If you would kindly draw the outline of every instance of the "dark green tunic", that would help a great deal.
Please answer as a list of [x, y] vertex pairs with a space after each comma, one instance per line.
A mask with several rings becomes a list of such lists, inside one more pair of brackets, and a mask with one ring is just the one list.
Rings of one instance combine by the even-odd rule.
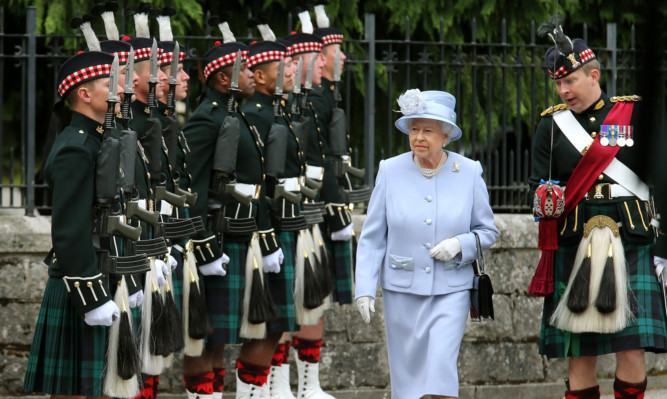
[[[93, 213], [95, 165], [102, 140], [100, 124], [74, 111], [70, 125], [57, 136], [44, 166], [46, 180], [52, 192], [52, 237], [53, 247], [46, 259], [50, 278], [47, 283], [37, 322], [23, 386], [25, 390], [60, 395], [101, 396], [104, 368], [106, 328], [102, 326], [88, 326], [83, 320], [83, 314], [111, 300], [108, 281], [104, 276], [99, 274], [97, 257], [93, 241]], [[68, 293], [63, 277], [71, 278], [78, 283], [78, 288], [71, 287]]]
[[[248, 99], [243, 109], [249, 124], [256, 127], [263, 141], [266, 142], [271, 125], [274, 123], [274, 115], [273, 111], [274, 101], [274, 97], [256, 91], [253, 96]], [[285, 177], [299, 177], [305, 174], [305, 163], [298, 143], [290, 125], [291, 122], [285, 112], [281, 111], [282, 116], [278, 120], [279, 124], [288, 127], [291, 139], [288, 140], [285, 170]]]

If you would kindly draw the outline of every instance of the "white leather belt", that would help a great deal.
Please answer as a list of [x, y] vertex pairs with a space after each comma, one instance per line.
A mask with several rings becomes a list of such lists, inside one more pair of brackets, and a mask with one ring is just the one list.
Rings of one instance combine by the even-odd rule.
[[312, 179], [320, 181], [323, 179], [324, 169], [323, 167], [319, 167], [315, 166], [307, 165], [306, 172], [306, 177]]
[[[623, 197], [635, 197], [635, 194], [634, 194], [620, 184], [602, 183], [594, 185], [585, 195], [584, 198], [589, 200], [594, 199], [609, 199]], [[601, 190], [602, 186], [607, 186], [609, 189]], [[599, 192], [600, 197], [596, 197], [596, 192]], [[565, 187], [563, 187], [563, 191], [565, 191]]]
[[300, 192], [301, 188], [303, 184], [302, 179], [301, 177], [291, 177], [293, 178], [289, 178], [281, 179], [281, 183], [285, 188], [288, 191], [296, 192]]
[[251, 196], [255, 200], [259, 199], [261, 189], [261, 185], [250, 184], [240, 183], [236, 183], [234, 186], [234, 190], [239, 193], [245, 196]]

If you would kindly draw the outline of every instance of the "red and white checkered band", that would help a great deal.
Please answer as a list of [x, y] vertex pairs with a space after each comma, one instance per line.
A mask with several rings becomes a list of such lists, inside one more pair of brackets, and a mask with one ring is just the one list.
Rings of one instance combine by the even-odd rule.
[[323, 46], [324, 46], [337, 43], [342, 43], [345, 37], [341, 34], [330, 34], [332, 35], [327, 35], [322, 37], [323, 42]]
[[117, 56], [119, 61], [119, 64], [126, 64], [128, 60], [129, 56], [129, 52], [125, 52], [119, 51], [121, 52], [114, 52], [113, 54]]
[[591, 59], [595, 58], [595, 55], [591, 49], [587, 49], [579, 53], [582, 63], [584, 63]]
[[554, 79], [558, 79], [570, 73], [570, 70], [565, 68], [565, 66], [562, 66], [554, 73], [549, 70], [550, 77]]
[[[218, 58], [212, 61], [205, 66], [203, 73], [205, 79], [208, 79], [208, 76], [217, 70], [231, 65], [235, 62], [237, 52], [234, 52]], [[241, 51], [242, 56], [242, 60], [247, 60], [248, 52], [246, 49]]]
[[304, 42], [302, 43], [297, 43], [292, 45], [289, 49], [291, 54], [297, 54], [311, 52], [320, 52], [323, 46], [323, 43], [313, 42]]
[[255, 65], [266, 62], [273, 61], [278, 61], [284, 58], [288, 54], [284, 51], [280, 51], [272, 50], [261, 53], [255, 54], [248, 59], [248, 66], [249, 68]]
[[109, 76], [111, 69], [111, 64], [104, 64], [100, 65], [92, 66], [74, 72], [65, 78], [58, 86], [58, 92], [60, 96], [63, 96], [69, 89], [78, 84], [93, 78]]
[[[151, 47], [147, 47], [145, 48], [135, 49], [135, 62], [144, 60], [150, 58], [151, 54]], [[158, 60], [159, 60], [162, 54], [162, 49], [158, 48]]]
[[[165, 65], [163, 64], [171, 63], [173, 56], [173, 52], [171, 51], [167, 51], [161, 50], [161, 55], [159, 61], [160, 65]], [[184, 52], [179, 52], [179, 62], [181, 62], [184, 60], [186, 53]]]

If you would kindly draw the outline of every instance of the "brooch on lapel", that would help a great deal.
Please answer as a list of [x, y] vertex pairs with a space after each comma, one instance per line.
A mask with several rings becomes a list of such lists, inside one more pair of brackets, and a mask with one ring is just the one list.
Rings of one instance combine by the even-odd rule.
[[458, 161], [454, 161], [453, 169], [454, 170], [452, 171], [457, 173], [461, 171], [460, 168], [460, 162]]

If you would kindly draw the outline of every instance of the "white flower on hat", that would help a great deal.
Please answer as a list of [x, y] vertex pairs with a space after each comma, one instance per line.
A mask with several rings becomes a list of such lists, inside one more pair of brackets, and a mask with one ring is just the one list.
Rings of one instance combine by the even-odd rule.
[[397, 101], [400, 107], [400, 112], [404, 115], [410, 115], [423, 112], [424, 106], [424, 101], [421, 93], [419, 89], [409, 89], [404, 94], [400, 95]]

